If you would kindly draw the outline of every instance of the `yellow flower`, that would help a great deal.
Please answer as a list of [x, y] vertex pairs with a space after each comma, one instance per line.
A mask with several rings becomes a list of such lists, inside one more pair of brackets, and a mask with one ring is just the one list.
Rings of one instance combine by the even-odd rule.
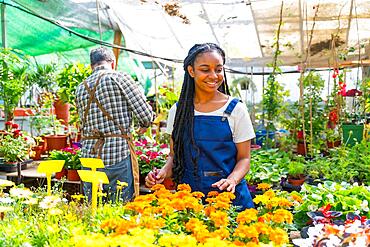
[[81, 194], [76, 194], [74, 195], [73, 195], [70, 197], [76, 201], [79, 201], [84, 198], [85, 198], [85, 196]]
[[291, 196], [293, 200], [298, 202], [301, 203], [303, 202], [302, 198], [300, 198], [302, 197], [296, 194], [291, 194]]
[[118, 180], [117, 181], [117, 190], [122, 190], [123, 188], [128, 186], [128, 183], [126, 182], [122, 182]]
[[235, 229], [235, 231], [233, 235], [238, 237], [245, 238], [250, 238], [258, 239], [259, 235], [259, 234], [255, 227], [254, 226], [240, 225]]
[[236, 219], [237, 222], [241, 224], [248, 223], [252, 222], [257, 220], [257, 216], [258, 212], [256, 209], [250, 208], [252, 209], [247, 209], [239, 213]]
[[271, 185], [266, 183], [260, 183], [259, 185], [258, 183], [257, 189], [266, 190], [270, 189], [271, 187]]
[[277, 229], [272, 229], [269, 236], [269, 239], [275, 243], [276, 245], [280, 246], [284, 244], [289, 243], [289, 240], [287, 232], [280, 228], [275, 228]]
[[59, 215], [63, 214], [63, 211], [61, 209], [55, 208], [51, 208], [53, 209], [49, 209], [48, 214], [51, 215]]
[[229, 222], [227, 212], [217, 211], [210, 214], [210, 218], [214, 223], [217, 228], [225, 226], [223, 227], [226, 227], [227, 226]]
[[4, 206], [0, 206], [0, 213], [2, 213], [6, 212], [13, 211], [13, 208], [11, 207]]
[[273, 215], [272, 217], [272, 221], [278, 223], [282, 223], [287, 222], [285, 223], [291, 224], [293, 220], [293, 215], [288, 211], [284, 209], [279, 209], [275, 210]]

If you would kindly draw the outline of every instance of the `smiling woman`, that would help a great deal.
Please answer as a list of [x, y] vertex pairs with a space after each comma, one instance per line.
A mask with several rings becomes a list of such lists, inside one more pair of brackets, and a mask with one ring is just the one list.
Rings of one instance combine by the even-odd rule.
[[250, 140], [255, 136], [249, 115], [246, 106], [237, 99], [231, 98], [224, 69], [225, 59], [225, 53], [218, 45], [210, 43], [193, 45], [184, 61], [185, 75], [179, 102], [171, 108], [167, 123], [167, 133], [171, 134], [171, 150], [165, 166], [156, 173], [150, 172], [146, 178], [146, 185], [149, 187], [162, 182], [165, 178], [173, 176], [177, 182], [189, 184], [194, 191], [200, 191], [206, 194], [211, 191], [227, 191], [235, 193], [235, 199], [233, 203], [241, 209], [253, 207], [253, 203], [244, 178], [249, 169], [250, 161]]

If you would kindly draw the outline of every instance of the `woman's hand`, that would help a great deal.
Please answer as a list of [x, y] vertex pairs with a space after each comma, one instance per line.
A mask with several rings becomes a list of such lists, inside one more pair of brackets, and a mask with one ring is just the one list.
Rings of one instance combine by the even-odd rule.
[[216, 187], [220, 190], [222, 191], [225, 190], [229, 192], [235, 193], [235, 188], [237, 184], [236, 180], [233, 178], [225, 178], [227, 179], [222, 179], [217, 182], [213, 184], [212, 183], [212, 187]]
[[155, 184], [159, 184], [163, 182], [163, 181], [166, 177], [167, 173], [165, 169], [156, 169], [156, 168], [149, 172], [145, 179], [145, 186], [149, 188], [153, 187]]

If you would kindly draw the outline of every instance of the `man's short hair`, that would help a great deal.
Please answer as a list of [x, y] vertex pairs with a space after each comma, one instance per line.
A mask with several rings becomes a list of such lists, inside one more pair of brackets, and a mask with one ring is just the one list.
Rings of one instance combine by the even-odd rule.
[[104, 61], [109, 62], [115, 61], [115, 57], [113, 51], [105, 47], [101, 47], [93, 49], [92, 49], [90, 53], [90, 61], [91, 65], [97, 65]]

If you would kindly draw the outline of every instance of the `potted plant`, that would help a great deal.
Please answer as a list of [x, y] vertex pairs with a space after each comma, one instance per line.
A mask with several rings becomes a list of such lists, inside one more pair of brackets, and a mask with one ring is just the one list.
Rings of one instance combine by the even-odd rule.
[[[30, 145], [29, 138], [23, 135], [22, 131], [18, 129], [18, 124], [9, 121], [5, 123], [7, 131], [3, 131], [0, 135], [0, 142], [1, 140], [0, 148], [0, 152], [2, 156], [5, 166], [1, 170], [8, 171], [15, 171], [17, 168], [17, 163], [25, 161], [29, 157], [29, 153]], [[27, 165], [25, 164], [22, 166], [24, 167]]]
[[13, 113], [18, 104], [20, 99], [30, 86], [30, 74], [28, 71], [29, 66], [29, 62], [26, 57], [20, 58], [14, 51], [10, 49], [4, 48], [0, 48], [0, 98], [3, 102], [5, 115], [5, 121], [11, 121], [14, 117]]
[[299, 161], [291, 161], [288, 166], [288, 181], [291, 185], [295, 186], [299, 186], [303, 184], [306, 178], [306, 175], [304, 174], [305, 170], [305, 164]]
[[338, 147], [341, 143], [341, 138], [340, 134], [338, 130], [338, 128], [333, 129], [329, 128], [327, 129], [326, 130], [326, 134], [327, 148], [331, 148]]
[[63, 168], [61, 172], [55, 174], [55, 177], [58, 179], [62, 178], [63, 176], [67, 176], [67, 179], [71, 181], [79, 181], [80, 179], [78, 175], [77, 170], [81, 169], [82, 165], [80, 161], [81, 155], [79, 147], [73, 146], [72, 147], [68, 147], [61, 150], [54, 150], [50, 152], [49, 159], [54, 160], [65, 160], [65, 163]]
[[57, 118], [62, 120], [62, 123], [66, 125], [72, 124], [76, 124], [78, 121], [78, 116], [76, 107], [75, 102], [75, 95], [77, 87], [80, 84], [91, 74], [91, 68], [80, 63], [75, 63], [73, 64], [66, 64], [57, 77], [57, 85], [59, 89], [57, 90], [56, 95], [57, 97], [54, 103], [55, 108], [56, 112]]

